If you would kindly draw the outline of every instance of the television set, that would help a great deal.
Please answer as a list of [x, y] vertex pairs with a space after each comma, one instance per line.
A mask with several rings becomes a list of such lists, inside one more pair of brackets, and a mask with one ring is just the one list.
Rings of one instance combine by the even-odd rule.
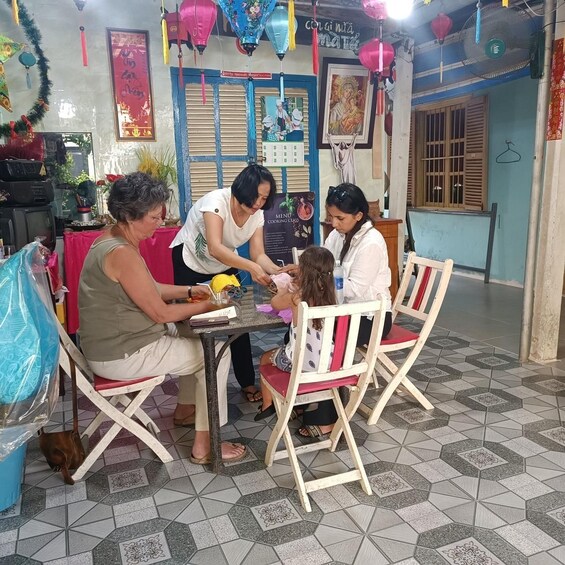
[[42, 244], [52, 251], [55, 249], [56, 240], [55, 223], [52, 209], [50, 205], [43, 206], [21, 207], [0, 206], [0, 235], [5, 245], [14, 245], [17, 251], [32, 241], [37, 237], [41, 238]]

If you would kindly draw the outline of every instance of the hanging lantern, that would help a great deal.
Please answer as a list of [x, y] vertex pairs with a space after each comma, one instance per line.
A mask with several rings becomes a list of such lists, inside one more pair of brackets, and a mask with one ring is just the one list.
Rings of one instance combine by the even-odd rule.
[[[286, 53], [289, 48], [290, 33], [289, 24], [289, 19], [287, 10], [283, 5], [276, 6], [266, 24], [265, 29], [267, 36], [272, 44], [276, 54], [280, 61], [281, 66], [280, 75], [280, 97], [284, 102], [284, 75], [282, 67], [282, 62]], [[295, 19], [294, 24], [296, 30], [298, 24]]]
[[381, 20], [385, 20], [387, 15], [386, 9], [385, 0], [362, 0], [362, 8], [366, 15], [370, 17], [379, 21]]
[[184, 23], [180, 18], [178, 12], [167, 12], [164, 17], [167, 25], [167, 31], [168, 45], [169, 49], [179, 41], [187, 46], [192, 50], [192, 44], [190, 40], [188, 32]]
[[31, 78], [29, 73], [29, 69], [37, 63], [36, 57], [28, 50], [26, 50], [19, 55], [18, 59], [21, 64], [25, 67], [26, 71], [26, 83], [29, 90], [32, 86], [31, 83]]
[[193, 44], [200, 54], [201, 92], [203, 105], [206, 103], [205, 78], [202, 61], [202, 57], [212, 30], [216, 22], [217, 14], [217, 8], [215, 3], [211, 0], [183, 0], [180, 9], [180, 18], [184, 23]]
[[509, 6], [509, 0], [502, 0], [502, 7], [508, 8]]
[[382, 42], [380, 39], [374, 38], [363, 45], [359, 52], [359, 57], [361, 64], [370, 70], [372, 74], [371, 81], [376, 81], [377, 95], [377, 104], [376, 115], [382, 115], [384, 111], [384, 101], [385, 97], [384, 80], [382, 86], [379, 79], [382, 78], [384, 69], [389, 68], [394, 59], [394, 48], [391, 44]]
[[80, 13], [81, 24], [79, 27], [81, 43], [82, 58], [83, 66], [88, 66], [88, 59], [86, 38], [85, 29], [84, 25], [82, 25], [82, 13], [84, 8], [86, 4], [86, 0], [73, 0], [76, 6]]
[[265, 27], [266, 22], [276, 5], [276, 0], [218, 0], [218, 3], [229, 22], [234, 32], [239, 38], [242, 46], [250, 57], [258, 44]]
[[437, 39], [440, 46], [440, 65], [439, 69], [440, 73], [440, 83], [443, 83], [443, 44], [452, 27], [453, 23], [452, 19], [444, 13], [440, 13], [431, 21], [431, 29]]

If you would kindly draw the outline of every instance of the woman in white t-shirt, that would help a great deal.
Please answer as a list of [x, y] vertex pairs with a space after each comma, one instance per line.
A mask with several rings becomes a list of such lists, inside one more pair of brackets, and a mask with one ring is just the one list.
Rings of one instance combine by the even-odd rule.
[[[222, 273], [237, 274], [241, 271], [249, 271], [254, 282], [266, 285], [272, 281], [268, 275], [278, 273], [280, 269], [265, 253], [263, 237], [264, 214], [262, 210], [271, 208], [276, 190], [276, 182], [271, 172], [261, 165], [251, 164], [238, 174], [231, 187], [211, 191], [196, 202], [189, 211], [185, 224], [171, 243], [175, 284], [193, 285], [210, 280], [214, 275]], [[249, 335], [245, 333], [231, 344], [232, 361], [236, 378], [248, 400], [254, 402], [261, 401], [261, 394], [255, 385], [255, 377]], [[249, 241], [249, 260], [238, 255], [237, 248]]]

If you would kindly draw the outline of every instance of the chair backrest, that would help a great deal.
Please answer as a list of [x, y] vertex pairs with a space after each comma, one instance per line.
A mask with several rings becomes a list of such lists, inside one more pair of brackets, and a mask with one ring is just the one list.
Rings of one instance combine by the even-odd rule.
[[[338, 381], [354, 376], [359, 376], [359, 386], [364, 387], [370, 380], [377, 360], [385, 316], [384, 303], [380, 300], [375, 301], [318, 307], [310, 307], [303, 301], [299, 306], [295, 345], [292, 363], [292, 369], [287, 395], [295, 395], [299, 385], [327, 381]], [[321, 338], [321, 346], [318, 367], [312, 371], [303, 371], [303, 364], [307, 341], [308, 331], [312, 331], [309, 322], [316, 319], [322, 319]], [[373, 321], [369, 348], [363, 360], [356, 359], [356, 349], [361, 315], [373, 316]]]
[[[80, 371], [86, 380], [93, 384], [94, 380], [94, 376], [85, 357], [68, 335], [65, 330], [55, 316], [61, 350], [61, 354], [59, 360], [61, 367], [66, 373], [70, 375], [70, 369], [71, 359], [74, 363], [76, 368], [78, 369], [77, 376]], [[78, 382], [79, 388], [82, 388], [80, 382]]]
[[[393, 320], [399, 314], [404, 314], [423, 321], [433, 326], [437, 317], [446, 293], [453, 268], [453, 260], [438, 261], [417, 256], [415, 252], [409, 252], [405, 269], [400, 286], [392, 307]], [[411, 281], [412, 276], [417, 270], [417, 274], [414, 284], [410, 290], [410, 296], [404, 305]]]
[[299, 249], [296, 247], [292, 247], [292, 259], [294, 264], [298, 264], [300, 255], [304, 252], [304, 249]]

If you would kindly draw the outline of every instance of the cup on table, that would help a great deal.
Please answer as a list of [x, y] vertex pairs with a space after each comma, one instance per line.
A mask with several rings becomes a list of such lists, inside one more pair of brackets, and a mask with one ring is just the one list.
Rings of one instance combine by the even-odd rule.
[[230, 302], [230, 298], [227, 290], [223, 290], [215, 293], [215, 296], [211, 297], [211, 302], [219, 308], [227, 307]]

